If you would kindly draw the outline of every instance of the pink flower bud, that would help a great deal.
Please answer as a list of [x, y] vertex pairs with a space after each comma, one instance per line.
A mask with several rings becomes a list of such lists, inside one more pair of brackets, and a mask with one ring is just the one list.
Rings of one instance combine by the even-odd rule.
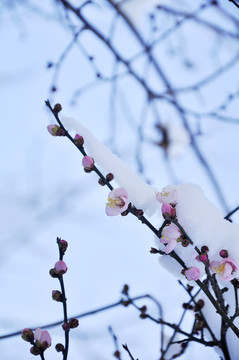
[[32, 342], [34, 340], [34, 336], [33, 331], [29, 328], [25, 328], [24, 330], [23, 328], [21, 335], [22, 339], [28, 342]]
[[176, 215], [176, 209], [170, 205], [165, 203], [162, 206], [161, 210], [163, 215], [167, 217], [169, 217], [174, 218]]
[[59, 275], [64, 275], [62, 274], [66, 273], [67, 269], [67, 267], [64, 261], [60, 260], [54, 265], [54, 268], [55, 272]]
[[201, 254], [200, 257], [200, 259], [202, 262], [207, 261], [207, 255], [205, 254]]
[[185, 276], [189, 281], [192, 280], [196, 281], [197, 280], [200, 278], [200, 270], [196, 267], [190, 267], [189, 269], [185, 270], [184, 274]]
[[93, 169], [94, 165], [94, 159], [92, 157], [88, 156], [84, 156], [82, 160], [82, 164], [85, 170], [91, 171]]
[[208, 255], [206, 253], [202, 253], [202, 254], [196, 256], [195, 259], [202, 262], [207, 263], [209, 265]]
[[41, 347], [43, 351], [47, 348], [51, 346], [51, 342], [52, 340], [50, 335], [47, 330], [43, 331], [39, 328], [38, 327], [35, 331], [34, 339], [37, 347]]
[[74, 141], [77, 146], [80, 147], [84, 144], [84, 140], [82, 136], [78, 134], [76, 134], [74, 138]]
[[50, 124], [52, 125], [48, 125], [47, 128], [48, 132], [53, 136], [57, 136], [57, 133], [60, 128], [59, 126], [55, 124]]
[[67, 241], [63, 240], [58, 238], [57, 241], [59, 248], [63, 254], [66, 252], [68, 245]]
[[47, 126], [47, 128], [49, 132], [52, 136], [64, 136], [66, 135], [66, 131], [62, 128], [55, 124]]
[[219, 255], [223, 258], [227, 258], [228, 256], [228, 251], [224, 249], [222, 249], [219, 254], [221, 254]]

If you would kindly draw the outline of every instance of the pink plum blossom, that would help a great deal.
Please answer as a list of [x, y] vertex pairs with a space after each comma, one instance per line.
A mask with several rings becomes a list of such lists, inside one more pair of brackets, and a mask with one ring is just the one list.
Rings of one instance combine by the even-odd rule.
[[118, 189], [114, 189], [109, 193], [108, 198], [108, 203], [107, 201], [105, 210], [107, 215], [111, 216], [115, 216], [123, 212], [127, 209], [129, 204], [128, 195], [127, 191], [123, 188], [116, 188]]
[[165, 253], [167, 254], [174, 250], [175, 246], [176, 248], [177, 243], [181, 241], [181, 233], [177, 226], [175, 224], [171, 223], [170, 225], [164, 227], [162, 234], [162, 237], [160, 238], [160, 242], [164, 244], [167, 244], [165, 248]]
[[76, 145], [80, 147], [81, 146], [84, 144], [84, 140], [82, 136], [78, 134], [76, 134], [74, 138], [74, 141]]
[[205, 263], [205, 262], [209, 265], [208, 255], [206, 253], [202, 253], [202, 254], [196, 256], [195, 259], [197, 260]]
[[94, 159], [92, 157], [88, 156], [84, 156], [82, 160], [82, 164], [85, 169], [88, 170], [92, 170], [94, 165]]
[[57, 136], [57, 133], [59, 129], [60, 129], [58, 125], [54, 124], [50, 124], [52, 125], [48, 125], [47, 128], [48, 132], [53, 136]]
[[178, 196], [176, 189], [170, 186], [164, 188], [159, 192], [156, 195], [156, 200], [163, 204], [170, 204], [175, 205], [177, 204]]
[[161, 210], [163, 215], [167, 216], [168, 217], [172, 217], [172, 218], [176, 216], [176, 209], [170, 205], [165, 203], [162, 206]]
[[54, 268], [55, 272], [59, 275], [64, 275], [62, 274], [66, 273], [67, 270], [67, 266], [65, 262], [61, 260], [59, 260], [54, 266]]
[[186, 278], [190, 281], [190, 280], [194, 280], [195, 281], [199, 279], [200, 275], [200, 270], [196, 267], [190, 267], [189, 269], [185, 270], [184, 274]]
[[221, 281], [230, 281], [235, 277], [234, 273], [237, 271], [238, 267], [234, 260], [229, 258], [225, 258], [221, 261], [212, 261], [210, 264], [210, 268], [213, 273], [217, 273]]
[[36, 346], [40, 345], [39, 346], [44, 348], [45, 349], [51, 346], [51, 342], [52, 340], [50, 335], [48, 331], [44, 330], [43, 332], [40, 327], [35, 330], [34, 339], [36, 343]]

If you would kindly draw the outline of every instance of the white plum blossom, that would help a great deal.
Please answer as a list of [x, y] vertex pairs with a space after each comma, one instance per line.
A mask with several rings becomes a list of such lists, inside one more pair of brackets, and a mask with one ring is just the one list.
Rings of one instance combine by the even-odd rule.
[[106, 205], [106, 209], [105, 210], [107, 215], [111, 216], [115, 216], [127, 210], [129, 204], [127, 191], [123, 188], [118, 188], [111, 191], [108, 196], [108, 201]]
[[161, 191], [156, 194], [156, 200], [162, 204], [168, 204], [175, 205], [177, 204], [178, 196], [177, 191], [174, 186], [169, 185], [161, 190]]

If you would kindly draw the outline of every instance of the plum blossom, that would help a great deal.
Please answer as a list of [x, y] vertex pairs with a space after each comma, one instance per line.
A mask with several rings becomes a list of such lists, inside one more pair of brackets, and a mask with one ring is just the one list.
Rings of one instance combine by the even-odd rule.
[[78, 134], [76, 134], [74, 138], [74, 143], [79, 147], [80, 147], [84, 144], [84, 140], [82, 136]]
[[59, 275], [64, 275], [62, 274], [66, 273], [67, 269], [67, 266], [65, 262], [61, 260], [59, 260], [59, 261], [55, 263], [54, 268], [55, 272]]
[[185, 270], [184, 274], [185, 276], [189, 281], [192, 280], [196, 281], [197, 280], [200, 278], [200, 270], [196, 267], [190, 267], [189, 269]]
[[161, 209], [162, 213], [164, 216], [174, 218], [176, 215], [176, 209], [170, 205], [168, 204], [164, 204], [166, 203], [162, 204], [162, 208]]
[[202, 254], [196, 256], [195, 259], [202, 262], [207, 263], [209, 265], [208, 255], [206, 253], [202, 253]]
[[128, 199], [128, 195], [127, 191], [123, 188], [116, 188], [118, 189], [114, 189], [109, 193], [108, 198], [108, 203], [107, 201], [105, 210], [107, 215], [111, 216], [115, 216], [125, 211], [128, 207], [129, 203]]
[[43, 347], [43, 349], [45, 349], [51, 346], [51, 342], [52, 340], [50, 335], [48, 331], [44, 330], [43, 332], [40, 327], [35, 330], [34, 339], [36, 343], [36, 346]]
[[82, 160], [82, 164], [85, 170], [89, 170], [89, 171], [93, 169], [94, 165], [94, 159], [92, 157], [85, 155], [87, 156], [84, 156]]
[[217, 273], [221, 281], [230, 281], [235, 277], [234, 273], [237, 271], [238, 267], [234, 260], [229, 258], [224, 258], [221, 262], [217, 261], [212, 261], [210, 264], [210, 268], [213, 273]]
[[66, 135], [66, 131], [62, 128], [55, 124], [54, 124], [47, 126], [47, 129], [49, 133], [53, 136], [64, 136]]
[[57, 136], [57, 133], [60, 128], [59, 126], [55, 124], [50, 124], [52, 125], [48, 125], [47, 128], [48, 132], [53, 136]]
[[165, 253], [167, 254], [174, 250], [175, 246], [176, 248], [177, 243], [181, 241], [181, 233], [179, 229], [175, 224], [171, 223], [170, 225], [164, 227], [162, 234], [162, 237], [160, 238], [160, 242], [164, 244], [167, 244], [165, 248]]
[[176, 189], [171, 186], [164, 187], [161, 191], [156, 194], [156, 200], [163, 204], [168, 204], [175, 205], [177, 204], [178, 196]]

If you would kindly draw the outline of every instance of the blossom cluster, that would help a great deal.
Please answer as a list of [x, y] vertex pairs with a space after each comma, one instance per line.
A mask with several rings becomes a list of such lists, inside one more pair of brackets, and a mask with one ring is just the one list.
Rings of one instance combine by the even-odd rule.
[[[178, 192], [174, 186], [168, 186], [156, 193], [156, 198], [157, 202], [161, 203], [161, 211], [164, 219], [168, 220], [161, 232], [160, 237], [160, 243], [165, 245], [164, 251], [166, 255], [171, 254], [179, 244], [186, 248], [191, 242], [183, 232], [177, 221], [177, 206], [179, 199]], [[236, 275], [238, 267], [235, 261], [231, 258], [229, 258], [226, 250], [220, 250], [220, 255], [223, 259], [221, 260], [212, 255], [209, 259], [207, 246], [203, 246], [193, 261], [197, 260], [209, 268], [211, 272], [217, 274], [220, 280], [225, 281], [231, 281]], [[108, 216], [115, 216], [126, 212], [130, 205], [128, 192], [125, 188], [121, 187], [112, 189], [108, 195], [108, 200], [106, 204], [105, 211]], [[183, 270], [183, 273], [188, 280], [197, 280], [201, 277], [200, 270], [197, 266], [191, 266]], [[85, 172], [90, 172], [95, 169], [94, 167], [95, 161], [91, 156], [85, 155], [83, 156], [82, 163]], [[48, 131], [54, 136], [60, 136], [64, 135], [61, 128], [57, 125], [48, 125]], [[82, 136], [76, 133], [74, 140], [75, 143], [79, 148], [83, 146], [84, 140]], [[105, 185], [107, 181], [111, 181], [113, 177], [107, 178], [106, 176], [106, 181], [100, 178], [98, 182], [102, 185]], [[53, 270], [56, 276], [60, 275], [56, 269]], [[61, 270], [66, 272], [67, 269]], [[222, 255], [222, 251], [225, 253]], [[56, 293], [54, 296], [57, 297]], [[142, 210], [137, 210], [143, 212]]]
[[[156, 194], [156, 198], [162, 205], [161, 209], [163, 217], [168, 219], [169, 223], [163, 229], [162, 234], [159, 242], [165, 244], [165, 253], [168, 254], [174, 250], [178, 243], [180, 243], [184, 246], [189, 244], [189, 241], [185, 243], [186, 238], [177, 225], [169, 220], [177, 219], [176, 211], [177, 207], [178, 199], [178, 195], [176, 190], [173, 186], [168, 186]], [[211, 270], [211, 272], [217, 274], [221, 281], [230, 281], [235, 278], [238, 267], [235, 261], [228, 257], [228, 250], [223, 249], [218, 253], [223, 259], [219, 261], [214, 259], [213, 256], [210, 260], [208, 254], [209, 250], [207, 246], [203, 246], [200, 253], [194, 258], [200, 262], [201, 262]], [[192, 266], [185, 270], [185, 268], [182, 272], [188, 280], [198, 280], [201, 276], [199, 267]]]
[[24, 340], [31, 343], [33, 345], [30, 349], [30, 352], [34, 355], [39, 355], [43, 353], [47, 348], [51, 346], [52, 340], [50, 335], [48, 331], [44, 330], [43, 332], [40, 328], [36, 328], [35, 333], [31, 330], [33, 329], [26, 328], [24, 330], [23, 328], [21, 335], [23, 339]]

